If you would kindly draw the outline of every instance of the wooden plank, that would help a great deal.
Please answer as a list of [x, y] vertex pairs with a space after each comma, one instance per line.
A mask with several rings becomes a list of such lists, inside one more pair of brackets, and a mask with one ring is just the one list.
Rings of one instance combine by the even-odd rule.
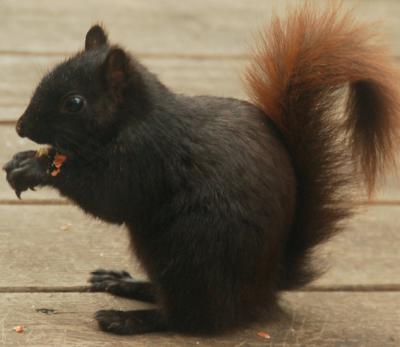
[[0, 245], [0, 266], [2, 275], [0, 279], [0, 287], [58, 287], [62, 286], [69, 287], [86, 285], [87, 278], [90, 272], [98, 268], [112, 268], [119, 269], [126, 268], [134, 274], [142, 274], [136, 261], [131, 261], [128, 238], [125, 229], [108, 225], [92, 218], [85, 217], [83, 213], [76, 208], [67, 206], [1, 206], [0, 234], [2, 241]]
[[400, 254], [398, 250], [400, 243], [400, 238], [398, 218], [400, 214], [400, 206], [371, 206], [360, 209], [360, 213], [349, 222], [344, 232], [338, 235], [330, 241], [321, 246], [316, 262], [322, 269], [325, 265], [328, 272], [312, 285], [319, 286], [342, 286], [359, 284], [373, 286], [374, 284], [383, 285], [400, 284], [400, 275], [399, 268]]
[[[137, 261], [131, 257], [126, 229], [105, 224], [86, 216], [75, 207], [69, 206], [5, 206], [0, 208], [0, 233], [1, 237], [0, 250], [0, 291], [11, 289], [20, 291], [22, 287], [54, 288], [82, 286], [86, 285], [88, 273], [97, 268], [125, 269], [140, 277], [144, 276]], [[400, 213], [400, 206], [372, 206], [349, 224], [344, 233], [322, 246], [316, 260], [317, 264], [327, 266], [328, 270], [323, 277], [313, 284], [314, 288], [349, 286], [375, 287], [398, 288], [400, 284], [400, 275], [398, 269], [400, 258], [398, 247], [400, 243], [400, 233], [398, 233], [398, 217]], [[61, 230], [70, 223], [68, 230]]]
[[[177, 92], [195, 95], [204, 94], [242, 98], [246, 98], [244, 87], [241, 81], [241, 75], [247, 61], [235, 60], [195, 59], [155, 59], [147, 58], [142, 62], [158, 75], [163, 82]], [[0, 81], [0, 120], [16, 120], [28, 103], [34, 89], [44, 73], [57, 63], [64, 59], [60, 57], [48, 57], [0, 56], [0, 71], [2, 71], [2, 77]]]
[[[93, 318], [94, 312], [99, 309], [131, 309], [144, 308], [143, 304], [133, 301], [118, 299], [102, 294], [68, 293], [70, 294], [0, 294], [1, 307], [0, 316], [2, 334], [0, 340], [3, 346], [60, 346], [78, 346], [82, 347], [101, 346], [105, 347], [118, 346], [143, 346], [152, 347], [167, 346], [250, 347], [282, 346], [292, 347], [307, 346], [330, 347], [334, 346], [359, 347], [374, 347], [378, 346], [393, 347], [398, 346], [400, 342], [400, 293], [371, 293], [367, 295], [358, 293], [301, 293], [284, 295], [285, 315], [273, 322], [259, 323], [235, 333], [217, 337], [200, 337], [186, 336], [170, 333], [162, 333], [134, 336], [116, 336], [100, 332]], [[35, 311], [41, 308], [57, 310], [55, 314], [45, 314]], [[267, 331], [271, 338], [267, 340], [256, 335], [260, 331]], [[22, 324], [26, 330], [18, 335], [12, 328]]]
[[[244, 72], [250, 60], [220, 59], [173, 59], [145, 58], [140, 61], [159, 77], [162, 82], [176, 92], [191, 95], [211, 95], [223, 97], [232, 97], [247, 100], [246, 86], [243, 80]], [[30, 57], [22, 56], [0, 56], [0, 70], [2, 74], [0, 81], [0, 123], [15, 122], [23, 112], [36, 86], [44, 74], [67, 57], [57, 56], [53, 57], [39, 56]]]
[[[0, 125], [0, 167], [9, 160], [11, 159], [12, 155], [19, 151], [38, 148], [38, 145], [26, 139], [22, 139], [18, 137], [12, 125]], [[379, 201], [400, 201], [400, 179], [394, 172], [388, 175], [387, 179], [380, 182], [378, 186], [378, 191], [374, 200]], [[39, 189], [34, 192], [30, 191], [23, 193], [22, 197], [25, 200], [35, 199], [33, 200], [54, 199], [59, 199], [60, 197], [58, 193], [52, 190], [44, 188], [46, 189]], [[2, 171], [0, 174], [0, 202], [5, 200], [16, 202], [17, 199], [14, 193], [8, 185], [5, 179], [5, 175]]]
[[[114, 7], [106, 0], [89, 0], [85, 1], [73, 0], [66, 2], [48, 0], [24, 1], [2, 0], [0, 4], [0, 20], [2, 27], [0, 34], [0, 51], [29, 52], [71, 52], [82, 47], [84, 36], [90, 25], [98, 21], [103, 22], [109, 30], [112, 39], [138, 52], [202, 54], [206, 52], [210, 54], [237, 55], [247, 54], [253, 34], [268, 21], [274, 9], [279, 13], [283, 13], [287, 4], [303, 3], [303, 0], [272, 1], [258, 0], [249, 1], [233, 0], [218, 0], [189, 1], [171, 0], [167, 2], [161, 0], [143, 1], [120, 0]], [[400, 43], [396, 42], [399, 32], [398, 19], [400, 15], [400, 2], [391, 0], [367, 1], [348, 0], [344, 2], [350, 6], [358, 3], [357, 15], [362, 19], [383, 20], [397, 53], [400, 53]]]
[[[0, 109], [0, 120], [1, 124], [7, 123], [8, 124], [14, 124], [18, 118], [23, 112], [26, 106], [28, 101], [28, 97], [26, 96], [25, 98], [21, 97], [21, 99], [26, 102], [24, 104], [16, 105], [14, 100], [14, 105], [12, 104], [8, 104], [7, 99], [4, 98], [5, 101], [1, 104]], [[8, 88], [12, 87], [13, 86], [9, 85]], [[1, 63], [1, 58], [0, 60], [0, 65]], [[0, 88], [3, 89], [1, 86]], [[1, 100], [1, 95], [0, 98]]]

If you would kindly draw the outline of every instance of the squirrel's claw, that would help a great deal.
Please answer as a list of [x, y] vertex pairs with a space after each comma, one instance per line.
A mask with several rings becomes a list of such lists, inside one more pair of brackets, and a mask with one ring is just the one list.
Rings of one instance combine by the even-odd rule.
[[19, 200], [21, 200], [21, 195], [22, 191], [21, 191], [17, 189], [18, 190], [15, 190], [16, 195]]

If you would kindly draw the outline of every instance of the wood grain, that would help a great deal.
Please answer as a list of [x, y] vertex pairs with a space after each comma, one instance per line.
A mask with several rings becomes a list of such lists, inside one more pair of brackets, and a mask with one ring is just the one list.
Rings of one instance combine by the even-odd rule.
[[[147, 307], [139, 302], [113, 298], [104, 294], [68, 293], [70, 294], [0, 294], [0, 304], [2, 308], [0, 312], [1, 330], [0, 343], [4, 346], [12, 347], [21, 346], [57, 346], [102, 347], [120, 346], [157, 347], [162, 346], [171, 347], [175, 346], [240, 347], [292, 346], [323, 347], [341, 346], [352, 347], [374, 347], [379, 346], [394, 347], [400, 344], [400, 293], [371, 293], [367, 295], [358, 293], [306, 293], [288, 294], [283, 297], [285, 312], [277, 321], [260, 323], [232, 334], [212, 338], [192, 337], [169, 333], [126, 337], [107, 334], [99, 331], [93, 317], [95, 311], [101, 309], [137, 309]], [[41, 308], [54, 309], [56, 314], [44, 314], [36, 310]], [[12, 329], [18, 325], [23, 325], [25, 329], [24, 333], [18, 334]], [[267, 340], [256, 335], [261, 331], [268, 332], [271, 338]]]
[[[241, 75], [247, 61], [235, 60], [201, 59], [169, 59], [147, 58], [142, 61], [152, 71], [158, 75], [163, 82], [177, 92], [194, 95], [205, 94], [242, 98], [246, 97], [244, 88], [241, 82]], [[0, 81], [0, 120], [16, 120], [22, 113], [29, 101], [31, 94], [43, 75], [57, 63], [62, 61], [66, 57], [48, 57], [0, 56], [0, 70], [2, 74]]]
[[326, 267], [327, 271], [313, 286], [330, 287], [362, 284], [366, 286], [400, 284], [400, 273], [399, 268], [400, 254], [398, 250], [400, 243], [400, 236], [398, 219], [400, 215], [400, 206], [371, 206], [360, 209], [359, 214], [349, 221], [344, 231], [320, 247], [320, 251], [316, 259], [316, 264], [322, 268]]
[[[100, 21], [109, 29], [111, 39], [124, 45], [139, 53], [174, 54], [178, 52], [183, 54], [240, 55], [247, 54], [249, 46], [255, 33], [268, 22], [273, 12], [283, 13], [287, 5], [304, 3], [303, 0], [272, 1], [260, 0], [245, 1], [239, 0], [205, 0], [201, 1], [159, 0], [145, 1], [115, 0], [113, 7], [108, 0], [89, 0], [83, 1], [75, 0], [55, 2], [51, 0], [24, 1], [2, 0], [0, 4], [0, 22], [2, 26], [0, 33], [0, 52], [73, 52], [82, 47], [85, 33], [93, 23]], [[400, 2], [393, 0], [369, 1], [350, 0], [345, 2], [349, 7], [358, 4], [357, 14], [360, 19], [381, 20], [386, 27], [396, 52], [400, 54], [400, 44], [396, 40], [399, 33], [398, 22], [400, 15]]]
[[63, 286], [70, 287], [86, 285], [90, 271], [100, 268], [128, 269], [135, 275], [142, 275], [138, 263], [132, 259], [129, 250], [129, 243], [125, 229], [104, 224], [97, 220], [87, 217], [76, 208], [67, 206], [0, 206], [0, 235], [1, 241], [0, 250], [0, 287], [56, 287]]
[[[142, 303], [114, 298], [109, 295], [86, 293], [88, 272], [98, 268], [126, 269], [139, 278], [146, 278], [138, 263], [131, 255], [125, 228], [106, 224], [83, 214], [77, 207], [69, 205], [53, 191], [45, 190], [25, 193], [21, 204], [8, 186], [2, 172], [0, 185], [0, 345], [8, 347], [21, 346], [50, 347], [139, 346], [280, 347], [328, 347], [335, 346], [374, 347], [378, 346], [393, 347], [400, 345], [400, 264], [398, 221], [400, 214], [400, 180], [392, 173], [386, 183], [380, 182], [380, 191], [374, 203], [347, 224], [346, 231], [321, 247], [317, 253], [316, 263], [327, 270], [322, 277], [302, 292], [284, 293], [282, 301], [285, 311], [278, 321], [261, 323], [239, 332], [216, 338], [185, 337], [173, 333], [131, 337], [112, 336], [98, 331], [93, 315], [97, 309], [135, 309], [148, 307]], [[282, 14], [287, 4], [303, 4], [304, 0], [226, 0], [148, 1], [116, 0], [111, 4], [108, 0], [64, 1], [40, 0], [0, 0], [0, 167], [16, 152], [37, 147], [32, 142], [16, 137], [14, 123], [26, 106], [37, 82], [53, 65], [82, 48], [85, 33], [93, 23], [100, 21], [108, 28], [111, 41], [120, 43], [134, 53], [169, 86], [179, 93], [200, 94], [247, 98], [239, 77], [247, 63], [254, 34], [267, 23], [274, 9]], [[346, 6], [358, 3], [357, 15], [360, 19], [383, 20], [379, 25], [386, 33], [395, 54], [400, 55], [400, 2], [396, 0], [344, 0]], [[266, 331], [272, 336], [269, 341], [256, 336], [258, 331]], [[36, 311], [41, 308], [56, 309], [56, 314], [47, 315]], [[18, 335], [12, 328], [24, 324], [26, 331]]]
[[[0, 125], [0, 167], [6, 163], [17, 152], [25, 150], [37, 149], [38, 145], [26, 139], [22, 139], [18, 137], [12, 125]], [[374, 199], [375, 201], [382, 202], [396, 202], [400, 201], [400, 178], [394, 173], [390, 173], [386, 179], [379, 182], [378, 191]], [[43, 189], [39, 189], [35, 192], [29, 191], [22, 194], [23, 201], [32, 199], [37, 200], [41, 200], [45, 199], [49, 200], [60, 199], [59, 193], [45, 188]], [[14, 193], [8, 185], [5, 179], [5, 174], [1, 170], [0, 175], [0, 201], [10, 201], [15, 202], [18, 200]]]
[[[82, 286], [86, 285], [88, 273], [97, 268], [127, 269], [139, 277], [144, 276], [137, 261], [130, 255], [128, 238], [124, 228], [108, 225], [85, 215], [73, 206], [7, 206], [0, 206], [0, 282], [0, 288], [15, 288], [28, 287], [49, 288]], [[313, 284], [313, 288], [335, 286], [369, 286], [381, 286], [400, 285], [400, 274], [397, 267], [400, 262], [398, 223], [400, 207], [374, 206], [369, 208], [352, 221], [343, 233], [321, 247], [316, 258], [316, 263], [329, 269], [324, 276]]]

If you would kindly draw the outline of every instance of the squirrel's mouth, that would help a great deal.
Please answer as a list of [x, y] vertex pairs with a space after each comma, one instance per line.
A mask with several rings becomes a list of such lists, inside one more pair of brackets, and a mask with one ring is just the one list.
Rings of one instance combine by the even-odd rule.
[[55, 139], [53, 143], [49, 144], [54, 149], [56, 153], [66, 156], [69, 160], [73, 159], [77, 161], [91, 162], [97, 160], [101, 159], [102, 147], [97, 143], [82, 139], [66, 139], [62, 138], [60, 139]]
[[43, 148], [39, 148], [36, 152], [36, 157], [39, 158], [45, 158], [45, 160], [49, 161], [49, 166], [47, 171], [50, 175], [54, 177], [59, 175], [61, 171], [63, 164], [68, 160], [67, 156], [58, 152], [52, 147], [41, 147]]
[[65, 155], [67, 157], [71, 159], [73, 158], [80, 157], [79, 153], [84, 149], [80, 142], [73, 140], [75, 141], [68, 141], [63, 138], [54, 138], [54, 140], [50, 142], [52, 143], [47, 143], [47, 145], [54, 149], [55, 152], [61, 155]]

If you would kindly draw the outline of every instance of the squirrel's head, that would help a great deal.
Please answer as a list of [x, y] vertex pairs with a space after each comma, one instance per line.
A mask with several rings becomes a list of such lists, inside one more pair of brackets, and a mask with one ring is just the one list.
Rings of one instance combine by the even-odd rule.
[[95, 25], [87, 32], [85, 42], [85, 49], [68, 60], [58, 65], [44, 77], [37, 87], [26, 110], [17, 123], [17, 133], [22, 137], [26, 137], [38, 143], [51, 145], [62, 151], [75, 152], [86, 150], [99, 151], [102, 146], [106, 146], [116, 135], [120, 126], [126, 121], [126, 114], [142, 114], [148, 105], [142, 71], [143, 67], [121, 48], [117, 46], [110, 46], [105, 32], [99, 25]]

